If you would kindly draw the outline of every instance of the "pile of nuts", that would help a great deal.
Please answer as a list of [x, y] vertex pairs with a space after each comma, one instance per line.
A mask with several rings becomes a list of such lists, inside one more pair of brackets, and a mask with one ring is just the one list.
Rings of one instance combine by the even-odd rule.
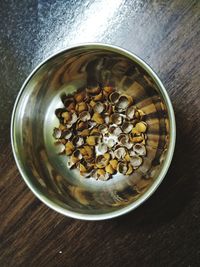
[[124, 175], [131, 175], [143, 162], [143, 157], [146, 156], [146, 137], [147, 124], [143, 121], [145, 113], [135, 106], [133, 98], [129, 95], [121, 94], [114, 88], [109, 86], [98, 86], [91, 88], [87, 88], [84, 90], [79, 90], [73, 94], [63, 96], [62, 100], [65, 107], [57, 109], [55, 113], [60, 123], [59, 128], [54, 128], [53, 137], [58, 140], [55, 143], [59, 148], [60, 153], [69, 156], [67, 164], [70, 169], [75, 168], [79, 169], [81, 175], [87, 178], [92, 177], [99, 180], [107, 180], [118, 172]]

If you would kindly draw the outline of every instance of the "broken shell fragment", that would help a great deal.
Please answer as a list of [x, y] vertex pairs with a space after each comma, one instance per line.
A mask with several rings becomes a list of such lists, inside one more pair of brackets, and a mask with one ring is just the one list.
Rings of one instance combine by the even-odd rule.
[[87, 96], [86, 91], [83, 91], [75, 93], [74, 97], [77, 103], [79, 102], [83, 102], [85, 100], [86, 96]]
[[67, 140], [71, 138], [72, 134], [73, 133], [69, 130], [66, 130], [62, 132], [62, 137]]
[[76, 129], [77, 131], [81, 131], [88, 128], [88, 122], [85, 122], [78, 120], [76, 124]]
[[126, 174], [127, 175], [129, 175], [133, 173], [133, 168], [131, 164], [129, 162], [128, 167]]
[[98, 128], [99, 132], [101, 132], [103, 134], [109, 133], [108, 132], [108, 126], [105, 124], [101, 124], [101, 126], [100, 124]]
[[68, 111], [71, 111], [75, 109], [75, 102], [73, 98], [66, 98], [63, 102], [65, 106]]
[[115, 172], [115, 171], [112, 166], [113, 165], [109, 164], [105, 167], [106, 172], [110, 174], [114, 174]]
[[84, 111], [79, 114], [79, 119], [84, 122], [90, 120], [91, 118], [91, 116], [89, 112], [88, 111]]
[[56, 148], [56, 152], [59, 154], [63, 154], [65, 151], [65, 145], [61, 142], [57, 141], [59, 142], [55, 142]]
[[105, 116], [104, 119], [106, 124], [109, 124], [110, 118], [109, 116]]
[[61, 114], [63, 115], [61, 115], [64, 120], [65, 123], [70, 121], [71, 120], [71, 116], [70, 112], [66, 111]]
[[107, 164], [108, 160], [109, 159], [107, 159], [102, 155], [98, 155], [100, 156], [97, 156], [96, 160], [96, 164], [97, 168], [105, 168]]
[[142, 133], [146, 132], [147, 128], [147, 124], [145, 122], [141, 121], [142, 122], [138, 122], [135, 126], [136, 130], [140, 133]]
[[139, 143], [143, 141], [144, 139], [145, 138], [141, 135], [137, 135], [135, 136], [131, 134], [130, 136], [130, 140], [134, 143]]
[[126, 174], [127, 170], [128, 170], [127, 163], [123, 162], [120, 162], [119, 164], [118, 162], [117, 171], [122, 174]]
[[102, 92], [98, 93], [100, 94], [94, 96], [93, 99], [94, 101], [98, 101], [103, 100], [104, 96]]
[[92, 136], [88, 136], [86, 139], [86, 143], [89, 145], [94, 146], [98, 143], [100, 138], [98, 137], [100, 136], [93, 135]]
[[104, 143], [101, 143], [97, 145], [96, 150], [97, 154], [101, 155], [105, 154], [108, 150], [107, 144], [106, 146]]
[[126, 112], [126, 115], [129, 120], [132, 120], [134, 118], [135, 112], [135, 107], [134, 106], [130, 106], [130, 108], [129, 106]]
[[111, 159], [113, 160], [109, 160], [111, 161], [109, 162], [113, 169], [116, 170], [117, 170], [118, 162], [116, 159]]
[[109, 139], [107, 142], [108, 147], [111, 148], [115, 146], [116, 142], [116, 140], [114, 139]]
[[106, 172], [104, 169], [97, 169], [94, 175], [94, 177], [98, 180], [105, 181], [109, 179], [110, 177], [111, 176], [107, 173]]
[[146, 149], [144, 145], [139, 143], [136, 143], [133, 147], [133, 151], [134, 149], [135, 153], [141, 156], [145, 156], [146, 154]]
[[121, 115], [117, 113], [113, 113], [111, 116], [111, 120], [113, 124], [118, 125], [122, 124], [122, 116]]
[[142, 158], [141, 157], [136, 155], [136, 156], [131, 157], [130, 161], [131, 165], [135, 168], [138, 168], [142, 163]]
[[120, 109], [124, 110], [131, 104], [132, 100], [132, 98], [128, 96], [124, 95], [120, 96], [118, 101], [116, 105], [118, 109]]
[[95, 112], [92, 117], [92, 120], [99, 124], [103, 124], [104, 123], [104, 119], [103, 118], [99, 113]]
[[72, 142], [67, 142], [65, 146], [65, 151], [67, 156], [68, 154], [68, 156], [72, 154], [74, 150], [74, 146]]
[[98, 86], [95, 87], [87, 88], [86, 91], [88, 94], [93, 95], [97, 95], [101, 92], [101, 88]]
[[84, 139], [83, 138], [79, 136], [75, 136], [72, 141], [73, 145], [77, 147], [79, 147], [83, 145], [84, 143]]
[[126, 133], [132, 132], [131, 131], [133, 128], [133, 124], [128, 122], [124, 122], [122, 125], [122, 130], [125, 134]]
[[118, 136], [122, 133], [122, 131], [120, 127], [114, 127], [113, 132], [112, 130], [113, 135]]
[[126, 152], [125, 148], [121, 147], [120, 147], [114, 151], [115, 157], [118, 159], [123, 159], [125, 157], [126, 153]]
[[94, 110], [94, 112], [101, 113], [105, 110], [105, 107], [103, 103], [99, 102], [97, 102], [93, 108]]
[[78, 118], [75, 112], [72, 113], [70, 124], [71, 122], [72, 126], [78, 119]]
[[109, 97], [110, 102], [114, 104], [118, 102], [120, 96], [118, 92], [114, 92], [110, 94]]
[[57, 139], [61, 138], [62, 132], [59, 128], [54, 128], [53, 132], [53, 136], [56, 140]]
[[78, 136], [79, 135], [83, 137], [85, 137], [89, 135], [90, 133], [89, 129], [85, 129], [83, 130], [78, 132]]
[[125, 145], [129, 140], [129, 136], [125, 134], [124, 135], [123, 133], [118, 136], [118, 141], [123, 145]]
[[75, 108], [78, 113], [80, 113], [84, 111], [87, 111], [88, 109], [88, 107], [86, 103], [84, 102], [79, 102], [81, 103], [77, 103]]

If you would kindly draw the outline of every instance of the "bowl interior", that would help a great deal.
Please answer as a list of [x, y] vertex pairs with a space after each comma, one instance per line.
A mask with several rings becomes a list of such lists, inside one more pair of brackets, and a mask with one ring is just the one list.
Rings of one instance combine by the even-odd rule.
[[[169, 117], [166, 105], [155, 78], [150, 77], [149, 73], [142, 67], [140, 62], [124, 52], [112, 48], [96, 46], [80, 46], [63, 52], [53, 57], [41, 65], [32, 75], [25, 84], [18, 98], [13, 118], [13, 146], [18, 165], [25, 180], [35, 193], [50, 206], [54, 205], [69, 212], [92, 215], [110, 213], [123, 208], [138, 200], [141, 196], [151, 188], [152, 184], [156, 181], [163, 166], [169, 145]], [[54, 127], [58, 126], [59, 122], [55, 115], [55, 109], [64, 107], [60, 97], [64, 93], [68, 94], [87, 86], [94, 86], [99, 83], [115, 86], [119, 92], [124, 92], [134, 97], [136, 106], [146, 112], [146, 120], [148, 124], [147, 155], [142, 166], [137, 169], [130, 177], [119, 175], [105, 182], [92, 179], [85, 179], [79, 175], [77, 171], [67, 169], [66, 156], [58, 156], [54, 143], [55, 141], [52, 135]]]

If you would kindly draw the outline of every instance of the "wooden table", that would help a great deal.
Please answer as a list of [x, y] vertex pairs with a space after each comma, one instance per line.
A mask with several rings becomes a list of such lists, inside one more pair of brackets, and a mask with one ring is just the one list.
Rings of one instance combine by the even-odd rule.
[[[1, 1], [0, 16], [0, 136], [0, 243], [0, 266], [38, 266], [65, 266], [69, 267], [90, 266], [118, 266], [122, 267], [131, 266], [200, 266], [200, 102], [200, 1], [196, 0], [154, 0], [138, 1], [134, 0], [92, 1], [40, 1]], [[85, 42], [100, 41], [122, 46], [138, 55], [151, 65], [161, 78], [171, 98], [175, 110], [177, 125], [177, 141], [174, 158], [168, 174], [155, 194], [142, 206], [136, 210], [120, 218], [107, 221], [92, 222], [80, 221], [65, 217], [51, 210], [38, 200], [26, 186], [17, 169], [12, 154], [9, 134], [11, 111], [16, 97], [25, 78], [40, 61], [60, 49], [75, 43]]]

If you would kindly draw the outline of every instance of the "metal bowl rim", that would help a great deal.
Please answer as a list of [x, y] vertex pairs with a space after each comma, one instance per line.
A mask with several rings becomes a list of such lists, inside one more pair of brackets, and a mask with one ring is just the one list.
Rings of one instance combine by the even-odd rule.
[[[157, 75], [147, 63], [139, 57], [132, 53], [118, 46], [113, 45], [109, 44], [97, 43], [84, 43], [71, 46], [61, 50], [45, 59], [40, 64], [36, 66], [26, 79], [23, 84], [18, 94], [13, 108], [11, 120], [11, 131], [10, 129], [12, 151], [13, 151], [15, 161], [21, 175], [27, 185], [34, 194], [44, 203], [49, 207], [58, 212], [66, 216], [71, 217], [76, 219], [87, 220], [102, 220], [114, 218], [129, 212], [133, 210], [139, 206], [147, 200], [156, 190], [164, 178], [167, 172], [171, 162], [173, 155], [175, 146], [176, 136], [176, 127], [174, 111], [169, 97], [167, 92], [164, 86]], [[82, 47], [82, 48], [86, 47], [92, 50], [93, 48], [98, 49], [103, 49], [111, 52], [115, 52], [120, 54], [139, 64], [143, 69], [145, 69], [157, 85], [163, 97], [168, 110], [169, 119], [170, 125], [170, 130], [169, 137], [170, 135], [169, 145], [166, 157], [163, 165], [159, 175], [147, 191], [134, 202], [118, 210], [109, 212], [104, 214], [89, 214], [74, 212], [66, 209], [62, 207], [50, 199], [46, 197], [31, 183], [31, 179], [27, 176], [23, 169], [23, 166], [20, 162], [20, 156], [17, 154], [14, 143], [15, 137], [14, 132], [15, 124], [14, 126], [15, 120], [16, 110], [22, 93], [28, 83], [34, 75], [42, 66], [55, 57], [59, 56], [60, 54], [72, 51]]]

